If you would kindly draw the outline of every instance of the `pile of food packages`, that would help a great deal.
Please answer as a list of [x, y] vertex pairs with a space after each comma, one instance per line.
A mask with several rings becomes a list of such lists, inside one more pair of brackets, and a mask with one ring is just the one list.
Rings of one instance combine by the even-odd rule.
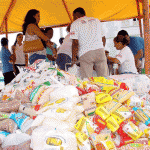
[[[131, 79], [119, 76], [118, 81], [116, 76], [107, 78], [103, 77], [93, 77], [82, 80], [74, 75], [58, 69], [54, 66], [50, 67], [49, 63], [42, 60], [37, 60], [33, 65], [20, 69], [20, 74], [9, 84], [5, 86], [1, 93], [0, 114], [0, 139], [1, 149], [8, 150], [6, 149], [37, 150], [125, 150], [129, 149], [136, 150], [146, 150], [150, 149], [150, 103], [149, 105], [150, 97], [150, 80], [148, 76], [144, 75], [131, 75]], [[137, 89], [142, 87], [145, 89]]]

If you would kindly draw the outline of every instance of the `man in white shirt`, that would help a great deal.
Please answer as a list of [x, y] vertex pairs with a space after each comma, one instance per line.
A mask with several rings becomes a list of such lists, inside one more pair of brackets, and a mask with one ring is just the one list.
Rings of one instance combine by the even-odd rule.
[[[67, 28], [68, 34], [63, 41], [63, 42], [57, 54], [58, 54], [58, 56], [56, 60], [57, 66], [58, 64], [59, 69], [64, 70], [65, 70], [65, 67], [66, 63], [71, 63], [72, 53], [72, 40], [70, 38], [70, 23]], [[70, 66], [68, 65], [66, 66], [67, 70]]]
[[102, 25], [100, 21], [98, 19], [91, 17], [87, 17], [85, 14], [85, 13], [84, 9], [79, 7], [73, 11], [74, 22], [72, 23], [71, 28], [70, 38], [72, 39], [72, 61], [73, 65], [76, 61], [76, 57], [77, 55], [79, 56], [80, 66], [81, 77], [84, 78], [92, 77], [93, 73], [93, 67], [94, 65], [97, 73], [97, 76], [104, 76], [104, 77], [108, 76], [108, 71], [107, 60], [105, 54], [104, 48], [105, 44], [105, 38], [103, 34], [104, 29], [102, 29]]

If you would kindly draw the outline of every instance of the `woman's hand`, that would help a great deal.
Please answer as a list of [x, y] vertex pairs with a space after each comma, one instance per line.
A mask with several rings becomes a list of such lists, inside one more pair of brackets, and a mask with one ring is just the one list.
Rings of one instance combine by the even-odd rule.
[[55, 61], [56, 59], [55, 60], [54, 56], [48, 54], [46, 55], [49, 60], [51, 61]]
[[16, 48], [13, 44], [12, 49], [13, 55], [15, 52], [15, 48]]
[[10, 62], [14, 62], [15, 64], [16, 59], [16, 55], [14, 54], [13, 53], [10, 57]]

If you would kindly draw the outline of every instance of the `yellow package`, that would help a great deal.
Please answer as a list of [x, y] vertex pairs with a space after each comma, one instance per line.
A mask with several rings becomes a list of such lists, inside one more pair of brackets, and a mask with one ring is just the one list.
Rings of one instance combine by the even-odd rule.
[[117, 131], [119, 129], [119, 125], [117, 121], [116, 122], [115, 118], [112, 117], [114, 116], [110, 116], [106, 121], [107, 124], [105, 125], [113, 132]]
[[79, 132], [75, 134], [77, 140], [80, 144], [81, 146], [82, 144], [82, 143], [88, 139], [88, 137], [85, 133], [81, 132]]
[[116, 102], [122, 103], [128, 100], [131, 96], [135, 95], [136, 94], [132, 91], [129, 91], [121, 89], [116, 90], [114, 93], [110, 94], [111, 97], [112, 95], [113, 100], [118, 101]]
[[104, 77], [93, 77], [94, 81], [94, 82], [105, 83], [106, 83], [106, 80], [108, 80]]
[[146, 109], [143, 109], [136, 107], [133, 108], [135, 114], [134, 114], [136, 119], [139, 121], [140, 121], [145, 124], [148, 125], [150, 124], [150, 118], [148, 114], [149, 114], [149, 111], [146, 111]]
[[105, 150], [103, 149], [108, 150], [116, 150], [116, 147], [113, 141], [111, 140], [104, 140], [106, 141], [101, 141], [96, 145], [96, 149], [99, 150]]
[[96, 82], [105, 84], [114, 85], [114, 81], [112, 79], [108, 79], [104, 77], [93, 77], [95, 83]]
[[121, 106], [121, 107], [116, 110], [116, 111], [111, 114], [115, 119], [119, 125], [125, 120], [131, 117], [132, 115], [132, 114], [128, 109], [127, 107], [123, 106]]
[[119, 88], [114, 86], [108, 86], [110, 87], [106, 86], [103, 86], [102, 91], [103, 92], [106, 94], [107, 94], [111, 91]]
[[136, 140], [140, 138], [143, 134], [143, 133], [135, 124], [130, 121], [125, 125], [124, 124], [123, 131], [127, 134], [134, 140]]
[[111, 96], [116, 93], [117, 93], [122, 90], [123, 89], [121, 89], [118, 87], [113, 87], [115, 88], [111, 88], [108, 90], [108, 94]]
[[92, 137], [90, 137], [95, 148], [95, 149], [99, 149], [100, 142], [104, 141], [108, 142], [106, 141], [112, 141], [111, 135], [109, 134], [97, 134], [95, 133], [90, 136]]
[[94, 123], [87, 118], [83, 116], [76, 124], [74, 127], [76, 127], [74, 128], [81, 132], [83, 132], [88, 136], [90, 137], [91, 134], [94, 133], [95, 129], [96, 131], [97, 125], [93, 124]]
[[146, 138], [150, 138], [150, 128], [145, 129], [144, 131]]
[[89, 81], [83, 81], [82, 84], [83, 84], [83, 88], [87, 88], [86, 87]]
[[112, 98], [109, 94], [99, 93], [96, 97], [96, 103], [101, 103], [99, 104], [107, 102], [112, 100]]
[[103, 120], [105, 120], [109, 117], [111, 113], [117, 110], [121, 105], [121, 104], [114, 101], [109, 101], [109, 102], [102, 106], [100, 106], [96, 109], [95, 113], [100, 116]]
[[148, 144], [150, 147], [150, 139], [148, 139]]
[[77, 144], [79, 148], [80, 149], [78, 150], [83, 149], [91, 150], [91, 145], [87, 135], [86, 134], [82, 132], [79, 132], [75, 134], [77, 140]]

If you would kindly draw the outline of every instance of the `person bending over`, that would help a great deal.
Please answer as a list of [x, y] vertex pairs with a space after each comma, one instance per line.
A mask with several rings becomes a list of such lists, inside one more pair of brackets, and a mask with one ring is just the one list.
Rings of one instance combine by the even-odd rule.
[[118, 35], [118, 36], [114, 38], [114, 48], [115, 46], [117, 50], [120, 50], [120, 53], [115, 57], [117, 58], [115, 58], [108, 56], [107, 55], [107, 59], [111, 62], [116, 63], [114, 64], [119, 64], [118, 74], [138, 74], [135, 64], [135, 62], [133, 54], [131, 50], [127, 45], [128, 45], [130, 40], [128, 36], [126, 36]]

